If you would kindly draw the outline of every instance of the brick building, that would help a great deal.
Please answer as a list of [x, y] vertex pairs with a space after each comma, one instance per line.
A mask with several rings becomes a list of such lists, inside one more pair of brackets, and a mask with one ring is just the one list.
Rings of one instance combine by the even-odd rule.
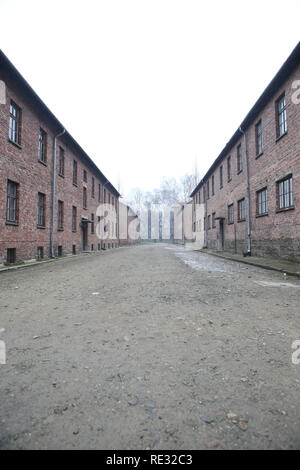
[[[0, 50], [0, 264], [67, 254], [87, 250], [97, 250], [103, 248], [114, 248], [118, 246], [118, 203], [120, 194], [102, 173], [91, 159], [36, 94], [3, 53]], [[116, 216], [105, 224], [97, 206], [104, 201], [115, 208]], [[99, 239], [96, 232], [102, 223], [105, 236]]]
[[[296, 47], [270, 83], [192, 193], [193, 203], [193, 231], [204, 231], [204, 246], [214, 249], [259, 256], [274, 257], [300, 261], [300, 42]], [[196, 215], [196, 209], [198, 204], [204, 204], [204, 215], [199, 219]]]

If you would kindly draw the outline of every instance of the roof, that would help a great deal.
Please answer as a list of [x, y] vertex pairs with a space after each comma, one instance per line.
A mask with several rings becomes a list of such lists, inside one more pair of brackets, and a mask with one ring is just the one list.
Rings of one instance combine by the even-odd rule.
[[250, 110], [240, 125], [214, 162], [201, 180], [191, 194], [192, 198], [202, 185], [223, 159], [240, 139], [242, 135], [240, 130], [240, 126], [244, 131], [248, 129], [255, 119], [274, 95], [278, 89], [285, 81], [295, 68], [300, 62], [300, 41], [298, 43], [288, 58], [284, 63], [275, 76]]
[[[34, 103], [36, 103], [52, 122], [59, 132], [66, 128], [63, 125], [51, 111], [36, 93], [15, 67], [6, 56], [0, 48], [0, 67], [8, 70], [11, 75], [22, 87], [30, 96]], [[65, 129], [64, 139], [66, 139], [73, 145], [76, 150], [81, 156], [89, 165], [100, 178], [101, 180], [105, 180], [106, 186], [108, 188], [114, 193], [119, 196], [121, 196], [117, 190], [110, 182], [101, 171], [89, 156], [82, 148], [70, 133]]]

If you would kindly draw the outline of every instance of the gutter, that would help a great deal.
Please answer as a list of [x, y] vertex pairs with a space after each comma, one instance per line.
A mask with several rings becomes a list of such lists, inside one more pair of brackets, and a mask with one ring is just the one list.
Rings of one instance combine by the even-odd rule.
[[51, 251], [50, 256], [51, 258], [55, 258], [55, 243], [54, 236], [55, 214], [55, 210], [56, 188], [56, 143], [58, 138], [65, 134], [66, 130], [64, 128], [63, 131], [58, 134], [54, 137], [53, 154], [53, 163], [52, 184], [52, 201], [51, 222], [51, 226], [50, 243]]
[[246, 174], [247, 196], [247, 252], [248, 256], [251, 256], [251, 231], [250, 210], [250, 191], [249, 170], [248, 151], [247, 144], [247, 140], [246, 135], [242, 128], [240, 126], [239, 131], [243, 134], [244, 140], [245, 155], [246, 165]]

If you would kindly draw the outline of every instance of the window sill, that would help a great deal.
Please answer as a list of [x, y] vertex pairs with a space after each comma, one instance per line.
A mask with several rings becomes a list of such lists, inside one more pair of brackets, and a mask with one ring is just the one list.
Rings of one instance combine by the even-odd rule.
[[265, 217], [263, 216], [268, 216], [269, 215], [267, 211], [266, 213], [258, 214], [256, 214], [256, 218]]
[[73, 229], [72, 232], [75, 233], [78, 231], [75, 229]]
[[45, 225], [41, 225], [37, 224], [37, 228], [40, 229], [46, 229], [46, 226]]
[[58, 173], [58, 176], [62, 177], [63, 179], [64, 177], [64, 175], [60, 173]]
[[276, 212], [277, 213], [284, 212], [292, 210], [296, 209], [295, 208], [294, 204], [293, 206], [285, 207], [287, 208], [276, 209], [275, 213]]
[[38, 159], [38, 162], [46, 167], [47, 167], [47, 163], [43, 161]]
[[73, 186], [78, 187], [78, 184], [73, 182]]
[[255, 159], [256, 159], [260, 158], [263, 154], [263, 151], [261, 152], [260, 153], [256, 155]]
[[240, 219], [239, 218], [238, 223], [243, 222], [247, 221], [246, 220], [246, 218], [242, 219]]
[[14, 141], [9, 138], [8, 137], [8, 142], [9, 142], [15, 146], [20, 149], [22, 149], [21, 145]]
[[227, 180], [228, 184], [231, 180], [232, 182], [232, 178], [230, 178]]
[[283, 137], [287, 135], [287, 131], [285, 132], [276, 138], [276, 142], [275, 140], [276, 143], [283, 138]]
[[6, 225], [19, 226], [19, 222], [17, 221], [9, 221], [7, 219], [5, 223]]
[[233, 222], [228, 222], [228, 225], [233, 225], [235, 223]]
[[62, 228], [59, 228], [56, 230], [61, 232], [65, 230]]
[[237, 174], [238, 175], [244, 171], [242, 169], [238, 171]]

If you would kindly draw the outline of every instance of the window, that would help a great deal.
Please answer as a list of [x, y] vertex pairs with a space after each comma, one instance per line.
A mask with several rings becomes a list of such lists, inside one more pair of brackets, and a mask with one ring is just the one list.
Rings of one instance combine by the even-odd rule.
[[72, 245], [72, 254], [75, 255], [76, 253], [76, 245]]
[[245, 220], [245, 200], [244, 198], [238, 201], [238, 220], [241, 221]]
[[111, 200], [111, 195], [112, 194], [108, 193], [108, 204], [110, 204]]
[[104, 201], [102, 202], [106, 203], [106, 189], [104, 189]]
[[62, 246], [63, 245], [59, 245], [57, 248], [57, 252], [59, 257], [61, 257], [63, 253]]
[[9, 222], [14, 223], [18, 223], [18, 213], [19, 197], [18, 184], [9, 180], [8, 179], [7, 186], [7, 202], [6, 221]]
[[99, 182], [98, 187], [98, 202], [100, 202], [101, 198], [101, 185]]
[[209, 188], [210, 190], [209, 185], [209, 181], [207, 181], [207, 199], [209, 199], [210, 195]]
[[91, 197], [94, 198], [95, 196], [95, 181], [93, 176], [92, 178], [92, 182]]
[[268, 212], [267, 197], [267, 188], [264, 188], [256, 193], [257, 195], [257, 215], [262, 215], [267, 213]]
[[228, 207], [228, 223], [230, 224], [234, 223], [234, 205], [232, 204], [231, 203]]
[[47, 142], [47, 135], [45, 131], [41, 128], [40, 127], [39, 135], [39, 139], [38, 156], [38, 160], [43, 163], [46, 163], [46, 159], [47, 155], [46, 156]]
[[276, 120], [277, 134], [277, 138], [281, 137], [283, 135], [287, 132], [287, 124], [286, 107], [286, 103], [285, 96], [284, 94], [277, 100], [276, 105]]
[[94, 251], [94, 244], [91, 244], [91, 251]]
[[77, 207], [73, 206], [72, 207], [72, 231], [75, 232], [76, 232], [77, 228]]
[[42, 246], [41, 246], [37, 248], [37, 259], [40, 260], [44, 258], [44, 251]]
[[206, 196], [205, 187], [205, 183], [203, 186], [203, 201], [205, 204], [206, 200]]
[[10, 106], [10, 110], [9, 131], [9, 139], [13, 142], [19, 145], [21, 144], [21, 109], [12, 101], [11, 100]]
[[92, 213], [91, 216], [91, 234], [94, 234], [94, 213]]
[[85, 170], [83, 170], [83, 181], [86, 182], [87, 182], [87, 171]]
[[293, 207], [293, 191], [292, 180], [292, 176], [290, 176], [286, 178], [277, 183], [278, 204], [278, 208], [281, 209], [287, 209], [285, 208]]
[[73, 184], [77, 186], [77, 162], [75, 159], [73, 162]]
[[261, 120], [256, 124], [255, 129], [256, 148], [256, 156], [260, 156], [261, 155], [263, 151], [262, 138], [262, 122]]
[[215, 193], [214, 184], [214, 175], [212, 175], [212, 197]]
[[216, 212], [212, 213], [212, 228], [216, 228], [216, 222], [215, 217], [216, 213], [214, 213]]
[[211, 227], [211, 217], [209, 214], [207, 220], [207, 225], [208, 227], [206, 228], [210, 229]]
[[7, 264], [12, 264], [16, 262], [16, 248], [8, 248], [7, 251]]
[[237, 148], [237, 173], [238, 173], [242, 172], [243, 168], [242, 157], [242, 153], [241, 144], [239, 144]]
[[83, 208], [86, 209], [87, 209], [87, 190], [84, 186], [83, 188]]
[[228, 182], [232, 179], [231, 172], [231, 156], [229, 156], [227, 160], [227, 170]]
[[114, 197], [112, 197], [112, 204], [114, 207]]
[[223, 167], [221, 164], [220, 169], [220, 189], [223, 188]]
[[63, 177], [64, 176], [65, 160], [65, 153], [63, 148], [59, 147], [59, 175]]
[[64, 214], [63, 207], [63, 201], [58, 200], [58, 230], [63, 230], [63, 218]]
[[206, 231], [206, 217], [204, 217], [203, 221], [204, 219], [204, 231]]
[[39, 192], [38, 195], [38, 218], [37, 225], [41, 227], [45, 227], [45, 194]]

